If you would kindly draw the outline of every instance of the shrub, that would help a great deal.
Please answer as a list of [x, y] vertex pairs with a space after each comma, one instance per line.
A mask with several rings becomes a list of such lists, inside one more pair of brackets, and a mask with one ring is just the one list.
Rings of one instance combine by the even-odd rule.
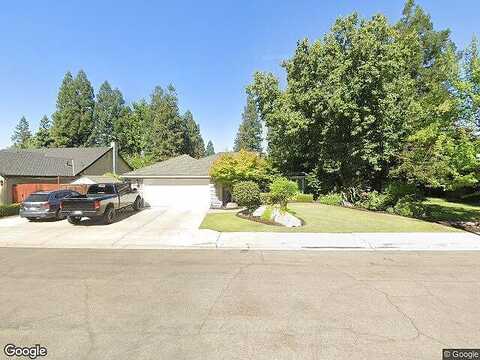
[[343, 201], [343, 198], [341, 193], [328, 193], [330, 194], [323, 195], [319, 197], [318, 202], [322, 204], [329, 205], [342, 205]]
[[252, 181], [242, 181], [234, 184], [232, 193], [233, 197], [238, 204], [247, 208], [247, 211], [251, 213], [253, 211], [261, 204], [260, 191], [258, 184]]
[[20, 204], [12, 204], [10, 205], [0, 205], [0, 217], [15, 215], [19, 214]]
[[275, 204], [279, 204], [282, 209], [286, 209], [289, 201], [295, 198], [298, 193], [298, 184], [295, 182], [282, 177], [278, 177], [271, 183], [270, 188], [270, 196], [271, 202]]
[[363, 194], [363, 200], [357, 203], [356, 205], [360, 206], [369, 210], [378, 211], [382, 211], [386, 210], [389, 206], [393, 206], [395, 204], [392, 200], [392, 196], [389, 194], [380, 193], [376, 191], [374, 191]]
[[408, 195], [399, 199], [395, 206], [393, 207], [393, 211], [395, 214], [407, 217], [424, 218], [428, 217], [428, 212], [426, 207], [413, 195]]
[[306, 194], [300, 193], [298, 194], [297, 194], [294, 200], [296, 202], [313, 202], [314, 200], [314, 195], [312, 194]]
[[270, 195], [270, 193], [261, 193], [260, 196], [261, 204], [267, 205], [271, 205], [272, 203]]
[[257, 183], [261, 184], [269, 180], [269, 165], [265, 159], [256, 153], [243, 150], [236, 153], [226, 153], [220, 156], [212, 165], [209, 172], [210, 176], [216, 181], [230, 188], [236, 183], [242, 181], [254, 181]]
[[422, 197], [420, 193], [414, 184], [410, 184], [398, 182], [392, 182], [385, 188], [384, 193], [390, 195], [392, 204], [395, 204], [399, 199], [404, 197], [408, 195], [413, 195], [418, 198]]

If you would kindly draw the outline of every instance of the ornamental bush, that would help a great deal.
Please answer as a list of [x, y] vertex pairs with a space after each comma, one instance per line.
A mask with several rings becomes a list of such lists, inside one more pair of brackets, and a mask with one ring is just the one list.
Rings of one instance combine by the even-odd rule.
[[278, 177], [271, 183], [270, 188], [270, 199], [273, 204], [278, 204], [283, 209], [287, 208], [288, 201], [295, 199], [295, 198], [299, 191], [298, 188], [298, 184], [295, 182], [282, 177]]
[[9, 205], [0, 205], [0, 217], [15, 215], [19, 214], [20, 204], [11, 204]]
[[239, 205], [247, 208], [247, 210], [250, 214], [252, 212], [261, 205], [260, 190], [259, 185], [252, 181], [242, 181], [234, 184], [232, 194], [234, 199], [237, 203]]
[[420, 218], [428, 218], [428, 213], [427, 208], [413, 195], [408, 195], [399, 199], [395, 206], [393, 207], [393, 211], [395, 214], [407, 217]]

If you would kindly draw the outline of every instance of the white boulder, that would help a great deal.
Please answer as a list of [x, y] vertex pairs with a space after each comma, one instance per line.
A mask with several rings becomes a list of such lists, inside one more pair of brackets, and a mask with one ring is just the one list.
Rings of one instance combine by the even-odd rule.
[[297, 227], [302, 226], [301, 220], [286, 211], [281, 211], [280, 209], [276, 208], [272, 210], [272, 220], [278, 223], [287, 227]]
[[261, 217], [265, 211], [266, 210], [266, 206], [264, 205], [262, 205], [253, 212], [252, 216], [257, 217]]

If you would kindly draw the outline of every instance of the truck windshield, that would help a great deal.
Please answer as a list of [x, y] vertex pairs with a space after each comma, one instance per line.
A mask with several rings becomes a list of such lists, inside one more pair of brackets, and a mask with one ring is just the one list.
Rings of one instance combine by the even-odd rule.
[[115, 194], [115, 190], [113, 185], [111, 184], [94, 184], [90, 186], [87, 193], [90, 194]]

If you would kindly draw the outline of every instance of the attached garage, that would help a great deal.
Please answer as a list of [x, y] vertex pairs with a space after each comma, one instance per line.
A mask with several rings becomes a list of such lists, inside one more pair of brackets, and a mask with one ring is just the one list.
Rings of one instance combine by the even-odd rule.
[[200, 159], [195, 159], [187, 155], [183, 155], [162, 162], [124, 174], [122, 177], [132, 182], [133, 186], [136, 186], [143, 195], [147, 206], [154, 207], [166, 207], [184, 209], [195, 209], [202, 210], [222, 205], [221, 199], [222, 187], [212, 183], [208, 173], [211, 165], [217, 156], [212, 156]]

